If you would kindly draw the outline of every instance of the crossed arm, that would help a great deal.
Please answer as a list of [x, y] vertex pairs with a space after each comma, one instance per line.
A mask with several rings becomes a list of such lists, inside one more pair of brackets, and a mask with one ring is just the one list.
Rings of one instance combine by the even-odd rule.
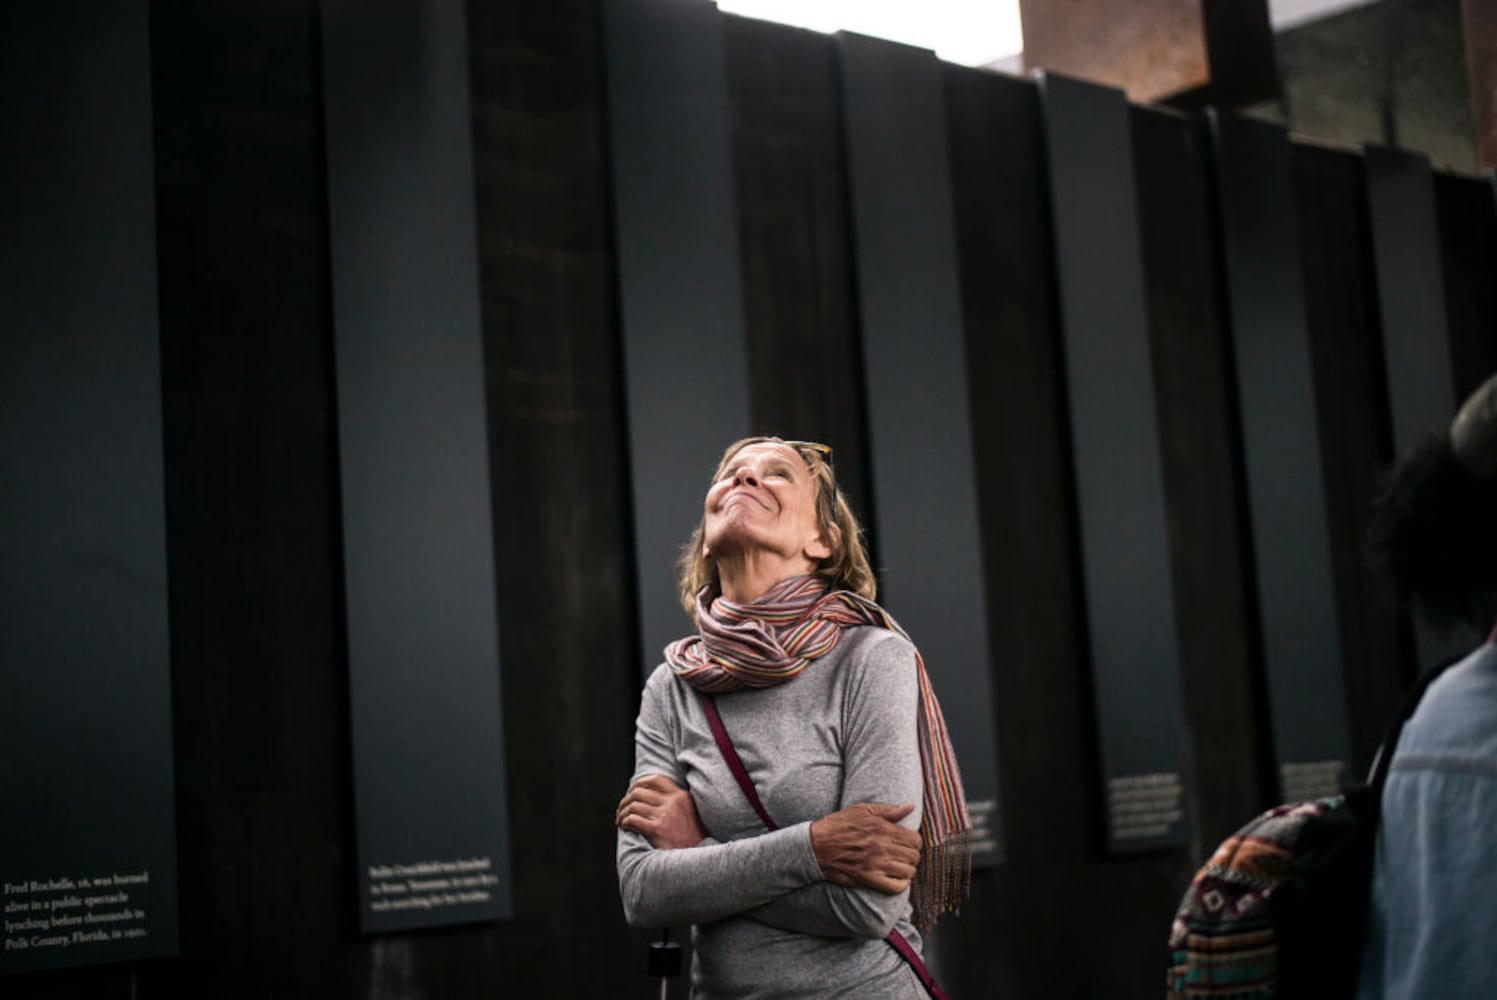
[[[892, 896], [907, 891], [919, 860], [921, 842], [919, 833], [897, 824], [914, 811], [914, 804], [858, 803], [811, 822], [809, 831], [814, 859], [825, 880], [849, 888], [866, 888]], [[707, 837], [690, 794], [668, 777], [649, 774], [633, 783], [615, 811], [618, 828], [642, 834], [657, 851], [698, 847]]]
[[[675, 734], [648, 726], [651, 692], [647, 691], [638, 740], [639, 777], [617, 806], [615, 819], [620, 831], [619, 871], [626, 915], [635, 926], [706, 922], [741, 915], [784, 929], [823, 936], [877, 938], [884, 936], [907, 910], [906, 894], [919, 857], [918, 808], [918, 752], [915, 747], [916, 690], [912, 655], [905, 662], [876, 663], [863, 672], [878, 679], [871, 695], [854, 685], [849, 696], [855, 703], [847, 725], [841, 807], [815, 820], [723, 843], [709, 836], [674, 759]], [[899, 658], [909, 647], [893, 643], [874, 646], [878, 659]]]

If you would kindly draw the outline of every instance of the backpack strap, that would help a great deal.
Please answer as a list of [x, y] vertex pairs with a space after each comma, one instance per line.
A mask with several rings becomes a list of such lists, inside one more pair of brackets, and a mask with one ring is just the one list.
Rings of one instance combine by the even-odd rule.
[[[721, 754], [743, 793], [765, 827], [771, 831], [780, 829], [767, 812], [724, 726], [712, 695], [704, 692], [698, 692], [708, 723]], [[894, 928], [884, 939], [912, 969], [933, 1000], [951, 1000], [935, 982], [919, 955], [902, 935]]]
[[[1462, 654], [1423, 672], [1408, 691], [1397, 713], [1375, 755], [1366, 786], [1377, 790], [1379, 802], [1381, 791], [1385, 785], [1398, 740], [1405, 724], [1414, 713], [1428, 687], [1448, 668], [1463, 660], [1467, 654]], [[1492, 633], [1497, 636], [1497, 625]]]

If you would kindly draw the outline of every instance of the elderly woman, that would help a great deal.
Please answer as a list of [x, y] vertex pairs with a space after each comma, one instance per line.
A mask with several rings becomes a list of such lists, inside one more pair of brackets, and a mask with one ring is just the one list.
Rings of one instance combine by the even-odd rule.
[[[698, 632], [670, 645], [641, 696], [633, 783], [617, 809], [617, 863], [626, 918], [633, 927], [694, 924], [693, 997], [926, 997], [920, 933], [966, 896], [970, 864], [964, 837], [970, 825], [947, 732], [916, 647], [873, 599], [876, 590], [857, 522], [836, 486], [825, 446], [758, 437], [729, 446], [706, 494], [703, 516], [681, 560], [680, 590]], [[742, 762], [737, 777], [724, 751]], [[715, 738], [713, 714], [724, 732]]]

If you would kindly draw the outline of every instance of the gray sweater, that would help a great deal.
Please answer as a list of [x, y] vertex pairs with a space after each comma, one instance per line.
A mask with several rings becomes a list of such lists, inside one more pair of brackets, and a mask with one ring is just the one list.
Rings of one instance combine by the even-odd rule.
[[630, 926], [649, 928], [693, 923], [693, 998], [919, 998], [926, 994], [908, 967], [883, 937], [894, 927], [920, 952], [922, 941], [910, 922], [909, 896], [843, 888], [824, 880], [811, 848], [810, 822], [857, 802], [914, 803], [915, 810], [902, 825], [919, 828], [922, 784], [917, 742], [918, 689], [913, 646], [893, 632], [874, 627], [850, 628], [832, 653], [810, 663], [798, 677], [774, 687], [717, 696], [725, 727], [778, 830], [767, 831], [740, 790], [716, 745], [696, 693], [662, 664], [647, 681], [637, 724], [635, 777], [662, 774], [690, 791], [709, 838], [693, 849], [655, 850], [641, 834], [618, 832], [617, 863], [625, 914]]

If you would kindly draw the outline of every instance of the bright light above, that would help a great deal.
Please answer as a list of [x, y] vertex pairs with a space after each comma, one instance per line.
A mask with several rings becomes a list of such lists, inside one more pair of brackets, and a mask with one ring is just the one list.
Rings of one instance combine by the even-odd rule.
[[790, 24], [826, 33], [845, 30], [933, 49], [941, 59], [958, 64], [977, 66], [1019, 53], [1023, 49], [1018, 0], [824, 0], [719, 0], [719, 9], [748, 17]]
[[[935, 50], [941, 59], [962, 65], [981, 66], [1022, 53], [1023, 47], [1019, 0], [718, 0], [719, 9], [744, 16], [807, 28], [826, 33], [846, 30]], [[1367, 4], [1375, 0], [1269, 0], [1271, 22], [1277, 31]]]

